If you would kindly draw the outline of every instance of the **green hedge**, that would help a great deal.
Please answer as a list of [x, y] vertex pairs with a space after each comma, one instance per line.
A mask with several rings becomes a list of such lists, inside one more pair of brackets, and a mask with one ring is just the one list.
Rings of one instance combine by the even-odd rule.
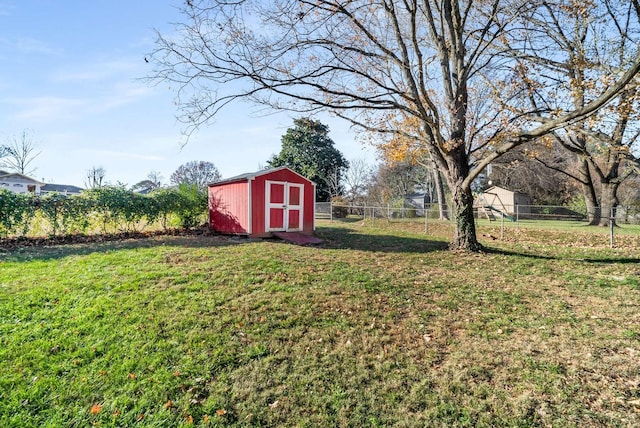
[[113, 231], [136, 231], [148, 226], [168, 228], [173, 220], [180, 227], [190, 228], [205, 220], [207, 211], [207, 195], [193, 186], [182, 185], [177, 188], [160, 189], [148, 195], [142, 195], [128, 190], [120, 186], [107, 186], [85, 191], [78, 195], [69, 196], [53, 193], [41, 197], [31, 194], [17, 194], [4, 189], [0, 190], [0, 236], [22, 236], [44, 230], [52, 236], [95, 231], [106, 233]]

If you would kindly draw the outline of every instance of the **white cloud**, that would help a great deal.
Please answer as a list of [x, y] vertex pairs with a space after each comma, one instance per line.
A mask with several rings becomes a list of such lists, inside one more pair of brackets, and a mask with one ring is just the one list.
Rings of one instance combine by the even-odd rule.
[[12, 112], [11, 117], [17, 120], [34, 120], [51, 122], [62, 119], [80, 119], [89, 115], [102, 113], [135, 103], [154, 94], [154, 89], [136, 81], [123, 81], [105, 82], [101, 85], [77, 85], [72, 89], [65, 90], [61, 88], [58, 92], [81, 94], [74, 96], [41, 96], [18, 98], [10, 98], [0, 99], [0, 103], [11, 105]]
[[53, 119], [61, 117], [70, 117], [77, 113], [79, 109], [86, 107], [87, 103], [84, 99], [49, 96], [38, 97], [3, 100], [18, 107], [18, 109], [13, 115], [14, 119], [25, 120], [30, 120]]

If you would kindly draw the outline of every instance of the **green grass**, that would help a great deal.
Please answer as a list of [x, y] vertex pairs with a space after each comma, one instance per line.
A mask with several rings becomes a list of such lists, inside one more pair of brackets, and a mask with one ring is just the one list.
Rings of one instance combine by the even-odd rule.
[[255, 241], [220, 237], [158, 237], [141, 240], [0, 251], [0, 427], [113, 426], [533, 426], [640, 426], [640, 248], [636, 235], [625, 235], [614, 250], [599, 234], [581, 230], [578, 236], [552, 230], [496, 239], [495, 226], [481, 226], [478, 233], [488, 250], [484, 255], [445, 251], [451, 225], [432, 223], [426, 236], [421, 222], [381, 223], [323, 223], [316, 233], [326, 241], [319, 247], [300, 247], [269, 240]]

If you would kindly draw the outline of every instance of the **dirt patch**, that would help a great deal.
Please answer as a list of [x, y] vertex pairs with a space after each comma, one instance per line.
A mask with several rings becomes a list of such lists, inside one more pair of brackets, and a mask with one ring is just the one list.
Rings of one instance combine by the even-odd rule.
[[0, 238], [0, 248], [8, 250], [27, 247], [37, 247], [94, 243], [117, 241], [131, 239], [148, 239], [153, 237], [166, 236], [211, 236], [216, 234], [208, 226], [201, 226], [200, 227], [189, 229], [173, 229], [153, 231], [130, 231], [107, 234], [95, 234], [91, 235], [79, 234], [49, 237], [28, 237]]

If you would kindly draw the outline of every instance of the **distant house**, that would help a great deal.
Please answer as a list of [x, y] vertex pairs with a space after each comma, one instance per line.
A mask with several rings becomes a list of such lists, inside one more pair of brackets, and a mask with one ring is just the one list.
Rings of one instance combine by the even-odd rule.
[[50, 193], [57, 193], [65, 195], [75, 195], [80, 193], [85, 189], [72, 185], [66, 185], [46, 183], [41, 188], [40, 194], [43, 195]]
[[479, 208], [486, 210], [505, 214], [510, 216], [526, 214], [530, 213], [531, 200], [528, 195], [518, 192], [512, 191], [496, 186], [492, 186], [478, 196], [474, 205]]
[[32, 178], [20, 173], [4, 171], [0, 170], [0, 189], [5, 189], [20, 194], [29, 193], [33, 193], [37, 195], [44, 195], [48, 193], [58, 193], [68, 195], [78, 194], [85, 189], [71, 185], [65, 185], [45, 183]]
[[0, 171], [0, 189], [5, 189], [19, 194], [30, 193], [40, 194], [42, 186], [46, 183], [44, 183], [22, 174], [14, 172]]
[[429, 195], [423, 192], [421, 193], [414, 193], [405, 195], [405, 204], [415, 209], [416, 215], [423, 216], [425, 212], [425, 208], [428, 208], [428, 206], [431, 201]]

